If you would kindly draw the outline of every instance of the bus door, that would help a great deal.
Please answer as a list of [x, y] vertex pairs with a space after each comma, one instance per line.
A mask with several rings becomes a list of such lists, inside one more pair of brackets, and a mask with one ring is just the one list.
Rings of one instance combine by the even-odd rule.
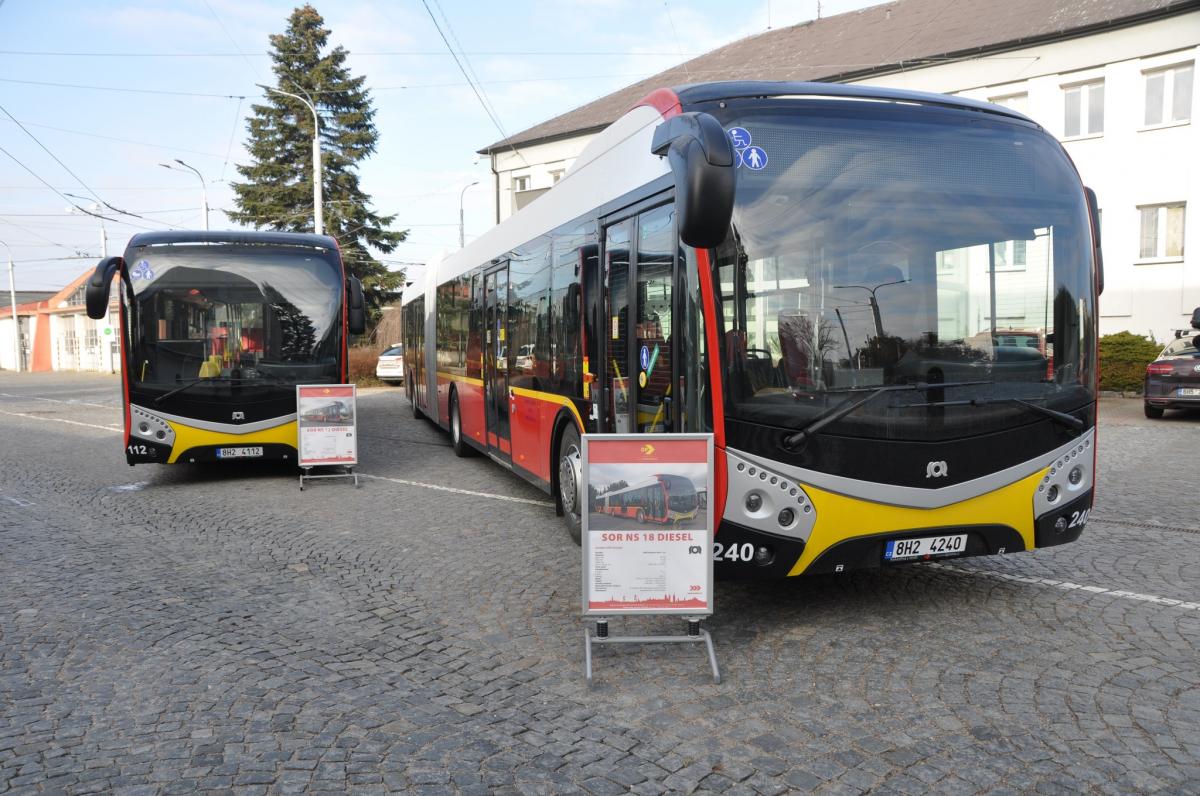
[[511, 461], [508, 379], [509, 367], [507, 323], [508, 313], [508, 264], [506, 260], [502, 265], [484, 275], [484, 318], [485, 322], [483, 368], [484, 400], [488, 450], [493, 455], [505, 461]]
[[674, 205], [665, 205], [641, 213], [637, 220], [637, 239], [633, 285], [635, 286], [632, 336], [634, 360], [631, 370], [635, 400], [633, 427], [637, 432], [652, 433], [677, 431], [675, 406], [679, 403], [672, 386], [678, 383], [674, 350], [675, 338], [673, 334], [674, 306], [675, 259]]
[[605, 315], [602, 327], [604, 343], [603, 362], [604, 413], [600, 429], [611, 433], [678, 431], [673, 386], [677, 381], [672, 324], [674, 317], [675, 243], [673, 205], [664, 205], [605, 227], [604, 271]]

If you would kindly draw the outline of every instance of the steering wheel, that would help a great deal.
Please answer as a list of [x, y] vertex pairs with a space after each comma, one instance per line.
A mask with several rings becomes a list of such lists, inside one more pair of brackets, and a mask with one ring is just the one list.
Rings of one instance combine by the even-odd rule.
[[772, 355], [770, 351], [766, 349], [756, 348], [747, 348], [745, 351], [747, 357], [771, 359]]

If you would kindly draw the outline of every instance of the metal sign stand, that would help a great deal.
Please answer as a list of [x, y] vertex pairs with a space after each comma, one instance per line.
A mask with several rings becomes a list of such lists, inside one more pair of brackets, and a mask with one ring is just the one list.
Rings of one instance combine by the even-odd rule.
[[596, 622], [596, 632], [594, 636], [585, 629], [585, 675], [589, 688], [593, 683], [592, 654], [592, 644], [651, 643], [701, 643], [705, 644], [714, 682], [719, 685], [722, 681], [711, 636], [707, 630], [700, 627], [700, 619], [687, 617], [688, 631], [684, 636], [665, 635], [645, 636], [609, 636], [608, 618], [599, 618]]
[[310, 474], [313, 468], [312, 466], [301, 467], [302, 471], [299, 476], [300, 490], [303, 492], [305, 480], [341, 478], [353, 478], [355, 488], [359, 488], [358, 474], [354, 472], [352, 464], [348, 466], [344, 466], [345, 472], [341, 473], [315, 474], [317, 475]]

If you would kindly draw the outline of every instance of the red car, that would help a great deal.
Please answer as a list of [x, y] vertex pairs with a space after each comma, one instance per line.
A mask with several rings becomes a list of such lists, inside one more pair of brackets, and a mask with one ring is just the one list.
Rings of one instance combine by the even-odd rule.
[[1192, 321], [1193, 329], [1198, 330], [1196, 334], [1184, 334], [1166, 346], [1157, 359], [1147, 366], [1144, 384], [1144, 411], [1147, 418], [1156, 419], [1161, 418], [1166, 408], [1200, 408], [1200, 308], [1196, 309]]

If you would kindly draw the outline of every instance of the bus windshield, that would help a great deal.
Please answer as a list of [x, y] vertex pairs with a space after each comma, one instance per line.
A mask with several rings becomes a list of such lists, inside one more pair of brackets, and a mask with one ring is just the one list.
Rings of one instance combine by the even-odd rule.
[[289, 386], [298, 383], [330, 383], [338, 381], [343, 289], [341, 270], [335, 252], [311, 248], [256, 245], [175, 245], [141, 247], [127, 254], [129, 279], [126, 295], [130, 340], [129, 369], [132, 386], [154, 392], [173, 391], [186, 384], [189, 399], [229, 396], [230, 390], [256, 384]]
[[885, 393], [835, 420], [828, 433], [910, 440], [939, 440], [983, 433], [1045, 418], [1024, 405], [1032, 403], [1062, 411], [1079, 408], [1092, 399], [1095, 355], [1089, 342], [1095, 321], [1091, 247], [1086, 207], [1079, 179], [1055, 141], [1029, 124], [981, 114], [873, 103], [818, 103], [796, 100], [722, 111], [725, 128], [742, 127], [756, 149], [750, 163], [742, 152], [732, 230], [714, 260], [727, 417], [787, 429], [797, 428], [883, 386], [945, 383], [947, 387]]

